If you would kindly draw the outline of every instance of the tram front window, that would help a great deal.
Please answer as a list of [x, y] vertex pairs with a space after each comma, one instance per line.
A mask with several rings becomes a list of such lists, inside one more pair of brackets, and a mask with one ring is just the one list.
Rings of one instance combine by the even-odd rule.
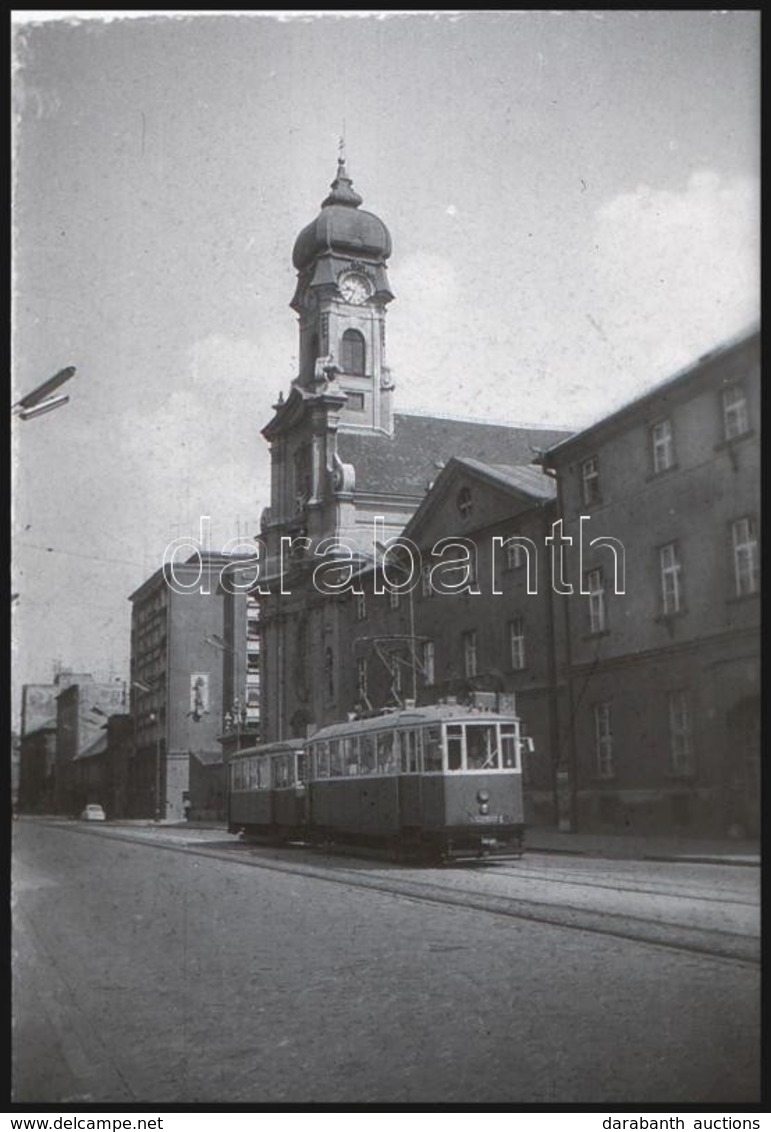
[[488, 724], [466, 724], [467, 770], [499, 769], [499, 754], [497, 744], [496, 726]]
[[514, 728], [506, 727], [502, 726], [501, 731], [502, 763], [504, 769], [516, 769], [517, 765], [516, 734]]
[[447, 737], [448, 771], [458, 771], [462, 769], [462, 735], [463, 729], [462, 725], [447, 725]]

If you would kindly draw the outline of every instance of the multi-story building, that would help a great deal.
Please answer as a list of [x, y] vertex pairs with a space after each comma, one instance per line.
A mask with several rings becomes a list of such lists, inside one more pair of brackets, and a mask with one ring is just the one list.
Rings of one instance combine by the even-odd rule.
[[260, 593], [264, 671], [261, 690], [262, 733], [267, 741], [299, 734], [341, 717], [349, 703], [344, 687], [350, 662], [344, 607], [316, 570], [329, 565], [331, 582], [336, 547], [345, 546], [365, 560], [377, 561], [377, 542], [399, 533], [419, 506], [442, 464], [456, 454], [504, 464], [522, 464], [566, 434], [560, 430], [505, 426], [393, 411], [393, 377], [386, 358], [386, 309], [393, 298], [386, 270], [392, 242], [384, 222], [363, 209], [342, 159], [318, 217], [299, 234], [292, 254], [298, 282], [291, 305], [299, 317], [299, 372], [285, 401], [282, 394], [263, 434], [272, 447], [271, 505], [263, 515], [262, 530], [267, 562]]
[[562, 670], [567, 687], [569, 761], [574, 824], [583, 827], [630, 830], [660, 828], [757, 835], [759, 812], [759, 551], [760, 373], [758, 333], [753, 333], [712, 352], [625, 407], [549, 450], [544, 464], [557, 475], [560, 509], [572, 546], [566, 546], [565, 651]]
[[258, 738], [260, 730], [260, 708], [261, 698], [260, 694], [261, 676], [261, 642], [259, 612], [260, 612], [259, 601], [251, 595], [246, 596], [246, 653], [245, 722], [247, 730], [251, 736]]
[[21, 736], [20, 745], [19, 783], [17, 804], [19, 811], [27, 813], [54, 813], [56, 809], [56, 714]]
[[122, 680], [100, 683], [87, 676], [78, 676], [78, 683], [71, 683], [57, 694], [56, 739], [56, 807], [58, 813], [77, 814], [86, 803], [81, 789], [76, 759], [98, 738], [108, 717], [124, 710], [126, 699], [126, 686]]
[[223, 731], [243, 739], [249, 732], [245, 704], [247, 697], [247, 597], [229, 575], [234, 562], [228, 554], [207, 552], [190, 556], [189, 561], [161, 567], [132, 594], [131, 677], [131, 704], [135, 733], [135, 754], [130, 782], [130, 806], [134, 815], [179, 821], [188, 814], [195, 817], [223, 817], [224, 809]]
[[90, 803], [101, 804], [110, 819], [132, 816], [127, 803], [133, 754], [133, 719], [129, 714], [122, 712], [111, 715], [103, 722], [98, 737], [73, 759], [72, 772], [77, 803], [80, 810]]
[[57, 804], [56, 785], [56, 737], [57, 697], [62, 690], [72, 684], [91, 680], [91, 675], [57, 668], [51, 684], [27, 684], [22, 687], [19, 781], [18, 805], [23, 811], [55, 813]]

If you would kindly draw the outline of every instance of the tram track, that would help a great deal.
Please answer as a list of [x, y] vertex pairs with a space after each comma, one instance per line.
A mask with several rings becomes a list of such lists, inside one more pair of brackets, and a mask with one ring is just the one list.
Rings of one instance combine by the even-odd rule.
[[522, 868], [514, 868], [501, 867], [495, 871], [501, 874], [531, 881], [541, 881], [555, 884], [614, 891], [623, 891], [643, 896], [678, 898], [704, 902], [735, 905], [739, 907], [756, 907], [754, 902], [731, 898], [717, 899], [714, 895], [698, 893], [690, 889], [686, 890], [664, 882], [653, 884], [649, 881], [644, 885], [636, 883], [614, 884], [598, 880], [586, 875], [578, 879], [569, 875], [563, 870], [549, 869], [535, 870], [526, 866]]
[[169, 851], [338, 884], [430, 904], [456, 907], [517, 920], [588, 932], [714, 958], [755, 965], [760, 961], [760, 940], [750, 936], [712, 928], [705, 928], [601, 910], [478, 891], [469, 888], [449, 887], [424, 879], [407, 878], [367, 868], [293, 861], [275, 857], [266, 858], [259, 849], [240, 843], [227, 844], [163, 839], [134, 834], [130, 831], [87, 828], [50, 822], [63, 829]]

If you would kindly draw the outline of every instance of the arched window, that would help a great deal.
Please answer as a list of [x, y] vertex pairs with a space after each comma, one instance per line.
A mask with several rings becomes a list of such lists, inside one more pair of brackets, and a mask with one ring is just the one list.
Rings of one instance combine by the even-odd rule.
[[350, 374], [365, 375], [365, 343], [363, 335], [358, 330], [348, 329], [343, 334], [341, 345], [341, 366], [343, 371]]

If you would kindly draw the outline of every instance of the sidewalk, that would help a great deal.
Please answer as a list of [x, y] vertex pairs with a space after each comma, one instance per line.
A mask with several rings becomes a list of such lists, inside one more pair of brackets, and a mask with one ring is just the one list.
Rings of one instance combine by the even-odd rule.
[[525, 844], [527, 849], [539, 852], [612, 858], [760, 866], [760, 848], [758, 841], [722, 839], [696, 839], [677, 837], [580, 833], [563, 832], [553, 827], [533, 826], [526, 829]]

